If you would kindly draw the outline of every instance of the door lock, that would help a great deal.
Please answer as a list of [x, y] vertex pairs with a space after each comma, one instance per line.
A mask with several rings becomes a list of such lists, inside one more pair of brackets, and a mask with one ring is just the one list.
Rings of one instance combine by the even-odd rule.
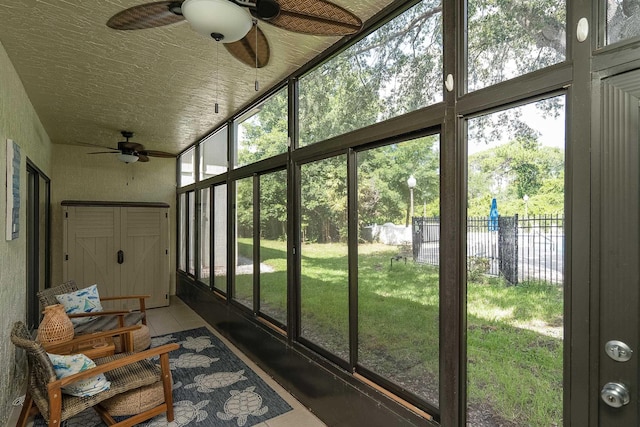
[[628, 404], [630, 400], [630, 396], [628, 388], [624, 385], [619, 383], [610, 382], [605, 384], [601, 392], [601, 397], [604, 402], [611, 407], [618, 408]]
[[610, 340], [605, 345], [605, 351], [608, 356], [612, 359], [621, 362], [625, 362], [629, 360], [632, 356], [633, 352], [629, 346], [625, 343], [621, 341], [615, 340]]

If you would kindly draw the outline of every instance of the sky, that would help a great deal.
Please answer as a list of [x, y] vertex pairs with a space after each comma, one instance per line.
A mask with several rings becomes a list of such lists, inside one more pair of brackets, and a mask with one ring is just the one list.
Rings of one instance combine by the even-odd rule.
[[[556, 117], [544, 117], [541, 111], [536, 107], [536, 103], [531, 103], [523, 106], [515, 107], [523, 112], [521, 119], [531, 127], [541, 133], [538, 141], [544, 146], [556, 147], [564, 150], [565, 142], [565, 115], [563, 111]], [[505, 134], [502, 139], [487, 143], [484, 141], [474, 144], [471, 140], [468, 149], [470, 155], [491, 148], [502, 145], [509, 142], [509, 135]]]

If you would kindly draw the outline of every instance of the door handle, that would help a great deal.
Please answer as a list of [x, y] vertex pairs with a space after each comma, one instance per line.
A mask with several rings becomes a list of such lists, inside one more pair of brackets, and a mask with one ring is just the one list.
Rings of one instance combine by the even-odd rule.
[[628, 404], [630, 401], [630, 394], [628, 388], [623, 384], [610, 382], [605, 385], [601, 391], [601, 396], [603, 401], [608, 405], [615, 408], [618, 408]]
[[124, 252], [121, 250], [120, 249], [117, 253], [117, 260], [118, 264], [123, 264], [124, 260]]

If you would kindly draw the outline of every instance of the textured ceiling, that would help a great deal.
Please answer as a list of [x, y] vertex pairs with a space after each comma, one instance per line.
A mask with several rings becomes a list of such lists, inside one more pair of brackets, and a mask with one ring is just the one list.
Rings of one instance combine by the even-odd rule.
[[[115, 31], [105, 25], [108, 19], [119, 11], [146, 2], [133, 0], [0, 0], [0, 39], [24, 85], [29, 97], [53, 143], [87, 143], [115, 147], [123, 129], [135, 132], [134, 141], [144, 144], [147, 149], [178, 153], [217, 126], [239, 108], [261, 94], [254, 89], [256, 71], [233, 58], [221, 45], [218, 50], [215, 42], [193, 31], [186, 22], [158, 28], [133, 31]], [[261, 23], [260, 27], [270, 43], [271, 57], [269, 64], [257, 72], [261, 90], [265, 90], [280, 81], [337, 41], [338, 37], [321, 37], [299, 34]], [[391, 0], [332, 0], [359, 16], [364, 22], [388, 4]], [[217, 92], [219, 114], [214, 113]]]

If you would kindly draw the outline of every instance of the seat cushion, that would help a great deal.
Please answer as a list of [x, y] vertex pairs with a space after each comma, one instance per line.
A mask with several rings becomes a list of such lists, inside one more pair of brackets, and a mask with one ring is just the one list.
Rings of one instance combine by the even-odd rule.
[[129, 416], [141, 413], [157, 406], [164, 402], [163, 382], [159, 381], [153, 384], [135, 389], [119, 395], [102, 402], [101, 404], [111, 416]]
[[[118, 316], [112, 315], [105, 315], [103, 316], [96, 316], [95, 320], [89, 323], [75, 326], [74, 330], [76, 335], [111, 330], [119, 327]], [[144, 318], [144, 314], [140, 312], [131, 312], [124, 315], [124, 326], [131, 326], [137, 324]]]

